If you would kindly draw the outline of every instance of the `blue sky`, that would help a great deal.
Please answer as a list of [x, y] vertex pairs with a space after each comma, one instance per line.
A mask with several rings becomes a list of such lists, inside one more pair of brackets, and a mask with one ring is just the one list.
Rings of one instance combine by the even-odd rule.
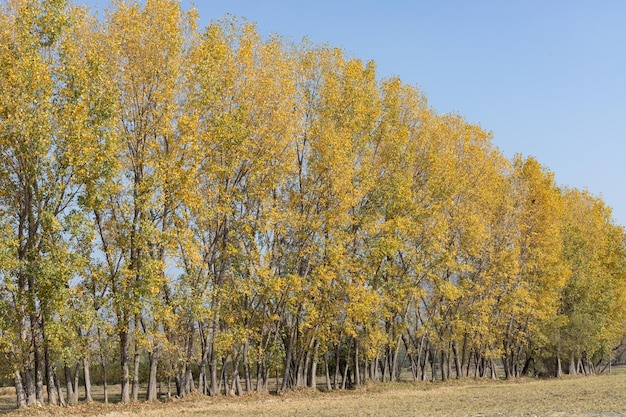
[[[626, 1], [527, 0], [521, 1], [484, 0], [346, 1], [229, 0], [195, 2], [203, 26], [228, 14], [256, 23], [261, 34], [277, 33], [296, 42], [305, 36], [315, 43], [325, 43], [345, 49], [352, 56], [376, 62], [380, 77], [396, 75], [409, 84], [417, 85], [426, 95], [431, 106], [441, 113], [455, 112], [493, 132], [495, 145], [509, 158], [516, 153], [532, 155], [554, 172], [558, 184], [589, 189], [593, 194], [601, 195], [614, 210], [616, 222], [626, 225], [626, 165], [623, 161], [626, 150]], [[193, 2], [182, 1], [187, 9]]]

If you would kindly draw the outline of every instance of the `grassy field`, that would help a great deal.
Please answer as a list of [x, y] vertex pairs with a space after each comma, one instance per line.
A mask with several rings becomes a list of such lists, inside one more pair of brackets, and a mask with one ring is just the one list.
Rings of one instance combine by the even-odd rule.
[[[239, 398], [214, 398], [201, 397], [164, 403], [122, 405], [118, 404], [105, 405], [99, 403], [66, 408], [48, 407], [10, 412], [2, 417], [49, 416], [134, 416], [171, 417], [192, 416], [196, 417], [215, 416], [395, 416], [403, 417], [414, 416], [626, 416], [626, 369], [621, 369], [617, 372], [599, 376], [541, 380], [525, 379], [514, 381], [502, 381], [464, 380], [445, 383], [413, 383], [371, 384], [357, 390], [326, 393], [308, 390], [289, 393], [283, 396], [267, 395], [249, 395]], [[4, 413], [8, 411], [7, 403], [14, 401], [12, 390], [4, 389], [0, 391], [0, 403], [4, 404]]]

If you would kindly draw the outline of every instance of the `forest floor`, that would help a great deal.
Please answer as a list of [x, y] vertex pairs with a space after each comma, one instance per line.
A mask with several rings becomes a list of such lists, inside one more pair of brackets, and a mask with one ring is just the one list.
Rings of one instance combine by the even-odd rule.
[[[410, 382], [369, 384], [355, 390], [324, 392], [308, 389], [289, 393], [279, 396], [267, 394], [252, 394], [236, 398], [209, 398], [200, 396], [167, 402], [123, 404], [103, 404], [99, 402], [69, 407], [43, 407], [17, 411], [13, 410], [14, 390], [0, 387], [0, 414], [6, 417], [47, 416], [100, 416], [113, 417], [130, 416], [172, 417], [191, 416], [195, 417], [214, 416], [392, 416], [549, 416], [553, 417], [576, 416], [626, 416], [626, 368], [619, 368], [608, 374], [586, 377], [565, 377], [561, 379], [524, 379], [504, 381], [466, 379], [432, 383], [416, 383]], [[96, 399], [101, 392], [95, 389]]]

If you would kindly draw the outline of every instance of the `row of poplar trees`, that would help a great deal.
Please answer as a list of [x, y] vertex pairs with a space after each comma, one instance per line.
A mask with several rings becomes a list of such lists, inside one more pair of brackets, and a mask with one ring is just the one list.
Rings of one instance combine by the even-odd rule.
[[403, 368], [416, 380], [501, 375], [588, 373], [609, 362], [626, 329], [625, 231], [612, 220], [610, 207], [586, 191], [557, 187], [552, 173], [532, 158], [505, 158], [485, 131], [456, 115], [435, 113], [418, 90], [396, 78], [379, 80], [373, 63], [351, 58], [339, 49], [260, 36], [253, 25], [229, 19], [198, 29], [196, 15], [173, 0], [115, 1], [101, 18], [64, 0], [2, 0], [0, 8], [0, 373], [14, 382], [18, 405], [77, 403], [80, 373], [87, 402], [92, 399], [90, 375], [97, 371], [108, 398], [107, 382], [121, 383], [121, 401], [158, 398], [157, 383], [169, 381], [179, 396], [194, 391], [209, 395], [236, 394], [273, 387], [280, 391], [307, 386], [335, 389], [358, 385], [370, 380], [397, 380]]

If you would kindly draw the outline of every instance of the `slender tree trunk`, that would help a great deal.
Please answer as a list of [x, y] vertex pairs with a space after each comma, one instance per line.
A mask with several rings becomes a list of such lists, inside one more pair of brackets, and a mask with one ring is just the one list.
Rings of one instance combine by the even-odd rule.
[[298, 388], [302, 387], [307, 386], [308, 382], [308, 371], [310, 364], [311, 358], [311, 354], [308, 350], [304, 354], [304, 359], [297, 360], [297, 373], [296, 371], [297, 378], [296, 387]]
[[47, 387], [48, 400], [48, 404], [53, 405], [58, 405], [58, 398], [55, 384], [54, 379], [54, 372], [52, 364], [49, 357], [49, 348], [46, 343], [44, 350], [44, 358], [45, 362]]
[[576, 375], [576, 362], [575, 358], [574, 353], [571, 353], [570, 357], [569, 370], [569, 375]]
[[263, 374], [263, 387], [262, 387], [265, 392], [269, 392], [269, 387], [270, 371], [270, 367], [269, 367], [264, 363], [262, 368]]
[[[466, 332], [463, 337], [463, 344], [461, 350], [461, 358], [460, 356], [461, 362], [460, 367], [462, 371], [465, 366], [465, 362], [467, 357], [467, 352], [468, 336]], [[457, 350], [458, 352], [458, 348], [457, 346]], [[468, 376], [468, 375], [469, 374], [465, 375]]]
[[76, 405], [77, 404], [73, 401], [75, 400], [74, 389], [72, 382], [72, 372], [70, 367], [66, 364], [64, 364], [64, 371], [66, 386], [66, 390], [68, 402], [68, 404], [72, 405]]
[[509, 359], [508, 355], [505, 355], [502, 360], [505, 373], [505, 379], [510, 379], [512, 375], [511, 374], [511, 369], [509, 363]]
[[[28, 401], [34, 404], [44, 404], [43, 385], [43, 362], [41, 356], [41, 323], [34, 312], [31, 312], [30, 317], [32, 345], [34, 380], [34, 402], [32, 398]], [[28, 279], [30, 291], [34, 291], [34, 280], [30, 274]], [[29, 397], [32, 395], [29, 391]]]
[[308, 386], [311, 388], [317, 388], [317, 375], [318, 355], [319, 343], [316, 339], [314, 345], [314, 350], [312, 359], [308, 382]]
[[449, 378], [446, 374], [446, 355], [444, 350], [442, 348], [442, 350], [440, 354], [440, 359], [441, 377], [442, 381], [445, 381]]
[[107, 374], [107, 367], [102, 345], [102, 340], [101, 331], [98, 326], [97, 332], [100, 349], [99, 350], [99, 357], [100, 363], [103, 373], [103, 382], [104, 400], [105, 404], [108, 403], [108, 397]]
[[263, 375], [264, 367], [262, 361], [257, 361], [256, 364], [256, 382], [255, 389], [256, 393], [261, 392], [263, 381]]
[[104, 403], [108, 405], [108, 392], [107, 371], [107, 366], [103, 356], [101, 356], [101, 365], [103, 373], [103, 385]]
[[157, 378], [158, 360], [158, 356], [157, 352], [149, 352], [149, 373], [147, 393], [147, 401], [152, 401], [157, 400]]
[[340, 364], [340, 356], [339, 345], [338, 343], [335, 347], [335, 366], [334, 377], [333, 386], [334, 390], [339, 389], [339, 384]]
[[247, 339], [243, 348], [243, 366], [245, 382], [246, 392], [252, 392], [252, 379], [250, 365], [248, 359], [248, 355], [249, 343]]
[[187, 347], [185, 361], [185, 372], [184, 377], [185, 389], [187, 394], [193, 392], [195, 388], [191, 365], [193, 358], [193, 343], [194, 339], [193, 337], [194, 331], [194, 327], [193, 322], [189, 322], [189, 328], [187, 342]]
[[429, 354], [430, 350], [430, 343], [427, 339], [426, 341], [423, 350], [423, 355], [420, 364], [421, 371], [420, 378], [421, 382], [426, 380], [426, 367], [428, 363]]
[[175, 376], [175, 382], [177, 395], [180, 399], [181, 398], [185, 396], [184, 388], [184, 384], [182, 380], [182, 374], [177, 368]]
[[[43, 370], [44, 366], [44, 362], [41, 357], [41, 347], [39, 342], [37, 342], [34, 347], [34, 356], [35, 378], [35, 393], [36, 403], [40, 405], [44, 403], [44, 391], [43, 386], [44, 374]], [[40, 336], [37, 334], [37, 339]]]
[[236, 356], [235, 360], [233, 362], [233, 378], [231, 391], [235, 393], [235, 395], [240, 396], [243, 394], [241, 385], [240, 381], [239, 370], [240, 359], [241, 357], [239, 353]]
[[480, 369], [480, 377], [483, 378], [485, 377], [486, 373], [486, 361], [485, 357], [481, 355], [480, 364], [481, 362]]
[[398, 364], [399, 344], [399, 340], [396, 340], [396, 347], [397, 348], [393, 349], [393, 353], [391, 356], [392, 360], [390, 368], [390, 381], [395, 382], [399, 379]]
[[18, 369], [14, 373], [14, 379], [16, 394], [16, 404], [18, 409], [27, 407], [27, 401], [26, 394], [23, 383], [21, 373]]
[[283, 380], [279, 391], [283, 391], [290, 387], [291, 373], [291, 365], [293, 353], [293, 347], [294, 347], [297, 335], [297, 322], [291, 329], [285, 356], [284, 367]]
[[431, 374], [431, 382], [435, 382], [437, 378], [437, 372], [436, 368], [437, 364], [437, 350], [433, 349], [430, 353]]
[[210, 382], [209, 395], [214, 396], [219, 395], [218, 380], [218, 376], [217, 378], [218, 370], [218, 361], [213, 349], [211, 353], [212, 358], [209, 364]]
[[326, 388], [328, 392], [332, 390], [330, 374], [329, 366], [328, 361], [328, 352], [325, 352], [324, 356], [325, 370], [326, 384]]
[[74, 368], [74, 385], [73, 383], [74, 391], [74, 395], [73, 402], [74, 404], [78, 404], [79, 400], [79, 373], [80, 363], [76, 361], [76, 364]]
[[198, 391], [202, 394], [207, 396], [208, 388], [206, 369], [206, 363], [204, 359], [202, 359], [199, 366], [198, 379]]
[[85, 356], [82, 361], [83, 363], [83, 373], [85, 389], [85, 398], [86, 402], [93, 402], [91, 385], [90, 372], [90, 361]]
[[184, 381], [185, 388], [186, 394], [188, 394], [194, 391], [195, 389], [193, 376], [190, 361], [188, 361], [185, 366]]
[[53, 372], [55, 385], [57, 389], [57, 394], [59, 401], [59, 405], [64, 406], [66, 405], [66, 402], [64, 398], [63, 393], [56, 366], [53, 365]]
[[198, 388], [200, 392], [204, 395], [208, 395], [210, 391], [207, 370], [209, 354], [209, 342], [206, 334], [204, 322], [198, 321], [198, 327], [199, 339], [201, 343], [201, 361], [199, 367], [198, 384]]
[[459, 355], [458, 347], [456, 343], [452, 343], [452, 348], [454, 356], [455, 371], [456, 375], [456, 379], [460, 379], [462, 376], [462, 363], [461, 359]]
[[139, 348], [137, 342], [135, 342], [135, 350], [133, 360], [133, 372], [132, 387], [132, 391], [131, 395], [134, 402], [138, 402], [139, 384], [139, 375], [140, 359]]
[[121, 371], [121, 402], [126, 403], [130, 402], [129, 376], [129, 339], [127, 331], [123, 330], [120, 334], [120, 349]]
[[354, 382], [355, 386], [360, 386], [361, 384], [360, 372], [359, 363], [359, 348], [358, 339], [354, 337], [354, 353], [353, 357], [354, 369], [354, 376], [355, 374]]
[[229, 384], [227, 368], [227, 359], [225, 356], [222, 360], [222, 376], [224, 387], [224, 395], [229, 397], [231, 393]]
[[[382, 370], [382, 381], [385, 382], [387, 381], [387, 377], [390, 373], [389, 368], [389, 353], [390, 351], [388, 346], [386, 350], [384, 357]], [[388, 380], [391, 380], [390, 376]]]
[[410, 334], [408, 337], [404, 334], [403, 333], [401, 337], [405, 347], [405, 351], [406, 351], [409, 358], [411, 368], [411, 372], [413, 381], [417, 381], [417, 373], [418, 375], [417, 367], [415, 361], [415, 357], [414, 353], [411, 352], [410, 339]]
[[346, 389], [348, 377], [349, 367], [349, 358], [346, 358], [344, 370], [342, 376], [342, 378], [341, 389], [344, 390]]
[[557, 378], [561, 378], [563, 374], [561, 360], [560, 353], [557, 352], [556, 359], [556, 376]]

